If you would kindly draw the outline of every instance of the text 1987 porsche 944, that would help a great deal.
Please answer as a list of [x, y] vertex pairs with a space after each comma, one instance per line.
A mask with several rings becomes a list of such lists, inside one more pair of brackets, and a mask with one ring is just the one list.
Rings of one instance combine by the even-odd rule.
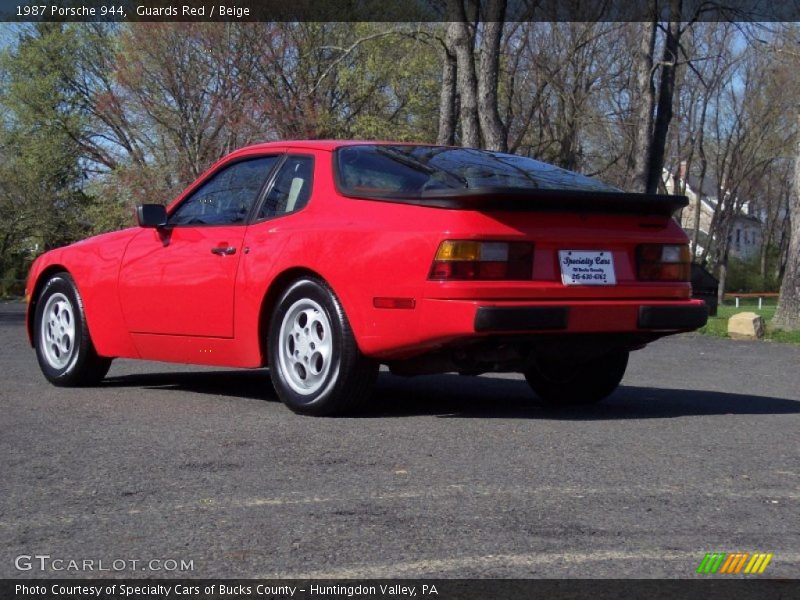
[[168, 206], [146, 204], [137, 208], [138, 227], [94, 237], [41, 255], [32, 266], [27, 287], [29, 337], [45, 377], [58, 386], [90, 385], [101, 381], [115, 357], [255, 368], [268, 365], [277, 395], [295, 412], [320, 415], [349, 411], [368, 398], [380, 363], [399, 374], [521, 372], [543, 402], [574, 404], [596, 402], [612, 393], [624, 375], [629, 353], [662, 336], [698, 328], [707, 321], [706, 305], [690, 298], [690, 257], [686, 236], [671, 215], [687, 202], [683, 196], [628, 194], [593, 179], [521, 156], [462, 148], [393, 143], [313, 141], [260, 144], [242, 149], [220, 160]]

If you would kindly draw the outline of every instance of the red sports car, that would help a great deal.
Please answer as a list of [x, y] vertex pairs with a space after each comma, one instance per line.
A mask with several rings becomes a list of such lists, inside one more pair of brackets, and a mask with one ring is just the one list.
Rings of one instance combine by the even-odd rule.
[[56, 385], [75, 386], [99, 383], [116, 357], [254, 368], [268, 365], [277, 395], [295, 412], [319, 415], [345, 412], [368, 400], [380, 363], [399, 374], [521, 372], [542, 401], [571, 404], [595, 402], [612, 393], [624, 374], [629, 352], [665, 335], [696, 329], [707, 321], [704, 302], [690, 299], [690, 256], [685, 235], [671, 215], [687, 203], [684, 197], [625, 193], [593, 179], [521, 156], [472, 149], [397, 143], [304, 141], [260, 144], [241, 149], [220, 160], [169, 205], [138, 206], [138, 227], [94, 237], [41, 255], [32, 266], [27, 287], [29, 337], [45, 377]]

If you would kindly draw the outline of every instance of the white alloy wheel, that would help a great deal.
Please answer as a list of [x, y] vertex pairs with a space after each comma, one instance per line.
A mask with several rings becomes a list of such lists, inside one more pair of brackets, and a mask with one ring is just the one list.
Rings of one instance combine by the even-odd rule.
[[341, 414], [353, 411], [369, 399], [378, 370], [377, 362], [366, 357], [360, 352], [350, 325], [337, 297], [325, 282], [315, 277], [297, 279], [286, 288], [272, 309], [267, 342], [268, 362], [273, 385], [279, 398], [295, 413], [319, 416]]
[[282, 321], [280, 329], [278, 351], [281, 369], [289, 386], [297, 393], [305, 396], [317, 393], [325, 383], [333, 361], [333, 329], [325, 311], [317, 302], [309, 298], [301, 298], [289, 307]]
[[75, 353], [76, 343], [75, 312], [72, 303], [63, 293], [56, 293], [49, 297], [42, 313], [40, 330], [41, 334], [40, 344], [45, 358], [53, 369], [63, 369], [69, 362]]

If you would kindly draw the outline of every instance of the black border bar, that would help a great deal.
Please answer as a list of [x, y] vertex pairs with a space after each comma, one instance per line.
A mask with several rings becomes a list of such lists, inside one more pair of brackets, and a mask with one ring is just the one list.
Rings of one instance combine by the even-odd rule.
[[[281, 0], [59, 0], [52, 2], [29, 0], [0, 0], [0, 21], [13, 22], [272, 22], [288, 21], [311, 22], [445, 22], [450, 20], [446, 0]], [[636, 22], [650, 21], [655, 17], [663, 22], [670, 18], [670, 0], [655, 0], [655, 14], [650, 0], [507, 0], [505, 21], [550, 22]], [[800, 3], [794, 0], [682, 0], [681, 21], [732, 22], [783, 22], [800, 21]], [[481, 12], [485, 12], [486, 0], [481, 1]]]
[[[666, 599], [743, 600], [771, 598], [800, 598], [800, 580], [740, 578], [732, 579], [710, 577], [675, 580], [640, 579], [636, 580], [608, 579], [578, 579], [570, 580], [538, 579], [484, 579], [280, 580], [185, 579], [159, 580], [129, 579], [16, 580], [7, 579], [0, 581], [0, 596], [5, 600], [162, 600], [178, 598], [184, 600], [337, 600], [341, 599], [378, 600], [440, 600], [501, 598], [505, 600], [528, 600], [533, 598], [560, 599]], [[57, 590], [81, 589], [100, 589], [100, 593], [61, 593]], [[44, 593], [20, 593], [17, 586], [43, 589]], [[312, 586], [334, 591], [330, 593], [312, 593]], [[135, 594], [128, 593], [127, 589], [137, 587], [146, 591]], [[273, 593], [281, 588], [292, 589], [291, 593]], [[413, 588], [416, 594], [400, 593]], [[225, 593], [219, 593], [222, 585]]]

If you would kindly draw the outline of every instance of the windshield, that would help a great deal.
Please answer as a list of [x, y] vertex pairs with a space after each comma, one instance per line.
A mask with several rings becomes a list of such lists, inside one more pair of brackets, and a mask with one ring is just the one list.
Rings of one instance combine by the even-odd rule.
[[336, 150], [337, 181], [342, 192], [347, 195], [384, 197], [401, 196], [435, 195], [435, 190], [446, 191], [487, 188], [615, 192], [621, 191], [600, 181], [532, 159], [510, 154], [473, 149], [429, 146], [364, 144], [342, 147]]

